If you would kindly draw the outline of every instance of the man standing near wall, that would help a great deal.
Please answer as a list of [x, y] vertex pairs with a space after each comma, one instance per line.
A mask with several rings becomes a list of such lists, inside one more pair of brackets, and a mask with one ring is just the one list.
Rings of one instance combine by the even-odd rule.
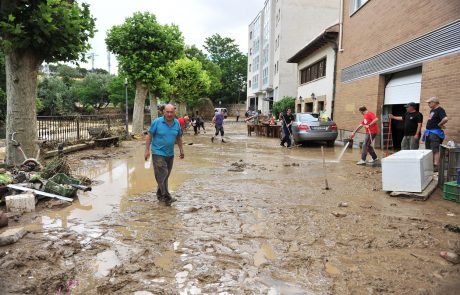
[[174, 154], [174, 144], [177, 142], [180, 152], [180, 158], [184, 159], [184, 153], [182, 140], [181, 129], [178, 121], [175, 117], [175, 107], [169, 103], [164, 109], [164, 116], [154, 120], [148, 130], [148, 134], [146, 138], [145, 152], [144, 155], [146, 161], [148, 161], [151, 153], [155, 177], [158, 187], [156, 195], [160, 202], [165, 202], [169, 207], [175, 200], [170, 194], [168, 188], [168, 180], [173, 166]]
[[359, 110], [363, 116], [363, 120], [352, 133], [351, 138], [355, 137], [355, 133], [363, 127], [365, 127], [366, 132], [364, 142], [362, 148], [361, 159], [355, 164], [360, 165], [366, 165], [366, 159], [368, 152], [371, 156], [373, 158], [367, 162], [372, 163], [378, 160], [378, 158], [375, 152], [373, 147], [373, 143], [378, 132], [378, 128], [377, 123], [378, 119], [375, 114], [367, 110], [366, 106], [360, 106]]
[[438, 171], [439, 157], [439, 148], [442, 143], [445, 136], [443, 129], [445, 128], [445, 124], [449, 121], [446, 113], [444, 109], [440, 106], [440, 100], [436, 97], [432, 97], [426, 101], [428, 105], [431, 110], [427, 121], [426, 128], [423, 138], [424, 138], [426, 149], [430, 149], [433, 153], [433, 157], [434, 171], [436, 172]]
[[292, 132], [291, 131], [291, 126], [293, 122], [295, 119], [292, 113], [292, 112], [291, 108], [288, 108], [285, 114], [281, 113], [280, 112], [279, 119], [283, 121], [282, 122], [283, 133], [283, 137], [281, 141], [280, 145], [284, 147], [286, 142], [288, 148], [291, 147], [291, 139], [290, 137]]
[[416, 110], [416, 103], [410, 102], [405, 106], [407, 111], [404, 116], [393, 116], [391, 113], [389, 116], [392, 120], [404, 121], [404, 136], [401, 143], [401, 150], [419, 150], [419, 143], [421, 132], [421, 128], [423, 120], [423, 115]]

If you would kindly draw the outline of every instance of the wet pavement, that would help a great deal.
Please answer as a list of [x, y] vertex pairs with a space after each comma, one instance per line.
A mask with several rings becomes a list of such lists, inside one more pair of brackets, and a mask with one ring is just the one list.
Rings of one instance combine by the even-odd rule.
[[[156, 201], [153, 169], [144, 169], [143, 142], [123, 142], [124, 153], [114, 154], [115, 149], [89, 151], [83, 156], [77, 156], [78, 173], [95, 179], [96, 184], [91, 192], [79, 193], [78, 201], [67, 207], [46, 209], [35, 214], [26, 228], [31, 232], [24, 239], [0, 253], [0, 266], [11, 271], [0, 275], [0, 294], [57, 294], [69, 290], [73, 294], [133, 294], [137, 291], [148, 291], [154, 294], [459, 294], [460, 266], [451, 264], [439, 257], [439, 251], [452, 249], [460, 234], [446, 231], [445, 224], [460, 224], [460, 205], [442, 200], [439, 190], [426, 202], [390, 197], [381, 190], [381, 171], [379, 167], [355, 166], [360, 151], [348, 149], [341, 161], [336, 162], [343, 146], [325, 149], [327, 175], [323, 168], [320, 145], [315, 144], [289, 149], [279, 147], [279, 140], [259, 137], [247, 137], [245, 124], [228, 124], [225, 131], [227, 143], [211, 143], [210, 134], [185, 135], [185, 160], [176, 157], [169, 187], [178, 200], [170, 208]], [[324, 190], [325, 174], [331, 190]], [[338, 207], [339, 202], [347, 202], [349, 207]]]

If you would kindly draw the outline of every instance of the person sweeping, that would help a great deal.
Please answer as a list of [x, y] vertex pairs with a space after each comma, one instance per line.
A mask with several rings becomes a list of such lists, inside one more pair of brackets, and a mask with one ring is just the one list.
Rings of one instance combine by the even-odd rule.
[[359, 111], [363, 116], [363, 120], [356, 128], [351, 134], [350, 139], [353, 139], [357, 131], [364, 127], [366, 131], [364, 142], [362, 148], [361, 159], [355, 164], [360, 165], [366, 165], [366, 160], [367, 154], [371, 155], [372, 159], [367, 162], [369, 163], [373, 163], [379, 159], [373, 147], [373, 143], [378, 132], [378, 127], [377, 125], [378, 119], [374, 113], [367, 110], [366, 106], [360, 106]]

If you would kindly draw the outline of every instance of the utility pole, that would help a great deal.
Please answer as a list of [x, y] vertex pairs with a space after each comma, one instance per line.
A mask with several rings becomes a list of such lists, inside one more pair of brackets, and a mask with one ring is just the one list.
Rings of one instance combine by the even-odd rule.
[[110, 75], [111, 71], [111, 57], [110, 52], [107, 53], [108, 67], [108, 72]]
[[130, 138], [129, 137], [128, 122], [129, 115], [128, 117], [128, 80], [126, 77], [124, 81], [125, 91], [125, 121], [126, 135], [126, 139]]
[[90, 54], [91, 58], [92, 66], [92, 70], [93, 72], [95, 68], [94, 67], [95, 57], [98, 56], [98, 55], [93, 52], [93, 53]]

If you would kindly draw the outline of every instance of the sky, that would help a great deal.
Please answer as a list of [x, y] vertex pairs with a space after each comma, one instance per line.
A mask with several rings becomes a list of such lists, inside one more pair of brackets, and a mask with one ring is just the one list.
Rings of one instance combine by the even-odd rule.
[[[224, 37], [229, 37], [235, 40], [243, 54], [247, 52], [247, 32], [249, 24], [263, 7], [265, 0], [128, 0], [80, 0], [89, 4], [92, 14], [96, 19], [96, 27], [98, 31], [90, 42], [92, 47], [89, 53], [94, 53], [94, 67], [108, 70], [108, 56], [105, 41], [106, 33], [112, 26], [122, 24], [126, 17], [132, 16], [135, 11], [148, 11], [156, 15], [158, 22], [162, 24], [177, 24], [182, 32], [187, 45], [195, 45], [201, 49], [205, 39], [217, 33]], [[111, 54], [111, 73], [116, 74], [116, 58]], [[87, 62], [80, 65], [89, 69], [93, 66], [90, 58]]]

